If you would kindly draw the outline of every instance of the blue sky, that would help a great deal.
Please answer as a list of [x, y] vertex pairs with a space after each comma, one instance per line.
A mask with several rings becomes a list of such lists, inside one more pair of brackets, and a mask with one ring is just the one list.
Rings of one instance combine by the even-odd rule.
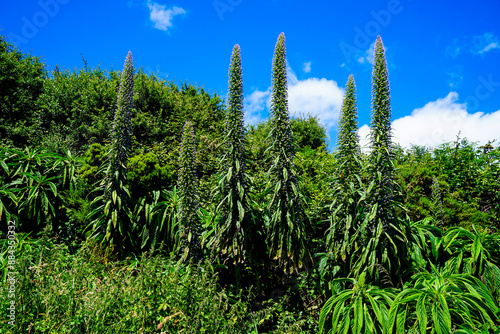
[[90, 66], [121, 70], [127, 51], [132, 50], [135, 64], [170, 80], [194, 83], [222, 96], [226, 96], [228, 67], [233, 46], [238, 43], [242, 51], [246, 122], [255, 123], [268, 117], [269, 88], [271, 83], [271, 65], [275, 43], [280, 32], [285, 32], [289, 73], [289, 107], [292, 114], [310, 113], [318, 116], [328, 128], [333, 146], [344, 87], [349, 74], [353, 74], [357, 85], [358, 107], [361, 138], [368, 134], [371, 112], [371, 80], [373, 45], [377, 35], [381, 34], [386, 50], [391, 88], [394, 140], [407, 147], [411, 144], [433, 146], [455, 139], [460, 130], [462, 136], [481, 143], [500, 138], [500, 0], [461, 1], [395, 0], [371, 1], [322, 0], [308, 2], [293, 0], [157, 0], [94, 1], [60, 0], [23, 1], [3, 0], [0, 7], [0, 32], [23, 51], [42, 57], [50, 70], [56, 65], [67, 69], [82, 68], [82, 54]]

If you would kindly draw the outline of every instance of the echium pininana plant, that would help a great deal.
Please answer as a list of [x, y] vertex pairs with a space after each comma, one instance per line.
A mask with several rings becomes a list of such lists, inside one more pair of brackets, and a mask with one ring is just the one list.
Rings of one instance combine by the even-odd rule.
[[378, 36], [375, 46], [374, 62], [372, 78], [372, 110], [371, 131], [370, 135], [371, 143], [371, 150], [370, 159], [373, 169], [373, 178], [379, 182], [376, 185], [375, 192], [372, 198], [372, 205], [377, 204], [376, 212], [376, 218], [380, 220], [384, 231], [388, 231], [395, 220], [394, 210], [393, 195], [394, 187], [393, 174], [394, 170], [392, 162], [392, 144], [391, 121], [391, 108], [390, 91], [385, 51], [380, 36]]
[[439, 183], [436, 177], [434, 175], [432, 182], [431, 191], [432, 211], [432, 215], [435, 221], [437, 226], [441, 228], [443, 227], [443, 219], [444, 215], [443, 210], [442, 197], [439, 185]]
[[248, 200], [248, 179], [245, 173], [246, 163], [243, 100], [243, 84], [240, 46], [235, 44], [231, 58], [229, 72], [228, 104], [226, 115], [226, 134], [224, 142], [224, 154], [222, 158], [223, 174], [219, 181], [219, 193], [220, 201], [218, 206], [219, 216], [216, 235], [216, 246], [219, 251], [230, 256], [237, 264], [247, 259], [251, 260], [251, 250], [252, 245], [249, 239], [251, 233], [252, 223]]
[[353, 75], [350, 75], [347, 82], [343, 102], [340, 113], [339, 124], [339, 129], [337, 141], [337, 156], [339, 167], [336, 177], [335, 193], [336, 194], [332, 209], [331, 225], [327, 242], [330, 250], [334, 251], [336, 257], [340, 257], [344, 262], [348, 262], [353, 244], [351, 237], [357, 229], [356, 225], [358, 216], [358, 202], [359, 198], [358, 191], [359, 186], [357, 178], [361, 170], [360, 161], [360, 153], [357, 115], [356, 88]]
[[126, 57], [124, 68], [121, 74], [120, 85], [117, 100], [117, 108], [114, 115], [111, 137], [111, 141], [109, 150], [107, 154], [107, 170], [102, 185], [104, 189], [103, 195], [96, 198], [96, 201], [102, 203], [102, 206], [92, 213], [98, 212], [98, 217], [93, 221], [95, 234], [100, 237], [101, 241], [117, 246], [123, 251], [126, 244], [130, 244], [133, 240], [133, 231], [130, 230], [129, 221], [129, 204], [130, 195], [127, 185], [127, 165], [131, 139], [131, 123], [133, 98], [134, 72], [132, 54], [130, 50]]
[[[125, 61], [124, 69], [121, 75], [121, 78], [117, 101], [117, 108], [114, 117], [111, 138], [111, 149], [108, 157], [109, 161], [109, 167], [107, 171], [107, 175], [109, 183], [119, 182], [125, 184], [126, 180], [126, 167], [128, 160], [128, 152], [130, 147], [131, 137], [131, 124], [132, 112], [134, 76], [133, 61], [130, 50]], [[119, 195], [124, 195], [121, 191]]]
[[339, 126], [339, 130], [337, 142], [338, 149], [337, 158], [341, 169], [340, 184], [342, 191], [347, 192], [350, 188], [350, 184], [356, 182], [356, 177], [359, 173], [361, 168], [359, 158], [360, 153], [358, 129], [356, 93], [356, 88], [353, 75], [351, 74], [348, 79], [346, 86], [346, 91], [340, 113]]
[[272, 94], [271, 98], [272, 126], [271, 132], [272, 140], [271, 150], [273, 157], [273, 161], [269, 171], [272, 197], [269, 206], [271, 216], [268, 233], [268, 239], [269, 251], [271, 258], [277, 259], [279, 264], [287, 271], [300, 266], [306, 255], [305, 238], [305, 230], [306, 218], [303, 208], [302, 198], [298, 185], [298, 181], [295, 174], [293, 161], [294, 155], [290, 120], [288, 108], [287, 75], [285, 40], [284, 33], [281, 33], [277, 41], [272, 66]]
[[399, 279], [398, 272], [400, 265], [400, 260], [405, 258], [404, 247], [399, 247], [402, 236], [395, 213], [395, 199], [394, 194], [395, 190], [392, 144], [391, 121], [391, 103], [387, 64], [382, 39], [378, 36], [375, 45], [372, 79], [372, 114], [370, 138], [371, 142], [370, 162], [372, 183], [369, 188], [368, 201], [369, 217], [367, 234], [367, 238], [363, 243], [363, 248], [371, 253], [370, 257], [374, 259], [374, 263], [368, 263], [371, 272], [377, 277], [376, 266], [381, 264], [393, 279]]
[[195, 262], [200, 262], [202, 256], [201, 251], [200, 236], [201, 238], [200, 221], [198, 214], [199, 205], [197, 187], [196, 152], [195, 134], [191, 121], [186, 121], [183, 130], [179, 160], [178, 187], [180, 195], [180, 221], [182, 233], [181, 243], [182, 257], [183, 260], [189, 259]]

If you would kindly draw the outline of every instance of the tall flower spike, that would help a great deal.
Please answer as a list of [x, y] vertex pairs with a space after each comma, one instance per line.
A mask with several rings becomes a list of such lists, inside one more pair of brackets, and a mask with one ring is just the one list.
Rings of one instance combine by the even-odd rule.
[[387, 231], [394, 222], [395, 218], [394, 205], [393, 201], [394, 197], [393, 193], [394, 189], [392, 153], [391, 112], [390, 90], [385, 52], [380, 36], [377, 37], [375, 48], [373, 73], [372, 78], [372, 103], [371, 140], [371, 162], [373, 166], [373, 177], [380, 180], [380, 184], [377, 185], [373, 202], [378, 204], [376, 217], [382, 222], [383, 230]]
[[[133, 101], [134, 71], [132, 53], [129, 51], [126, 57], [123, 71], [121, 72], [120, 86], [117, 99], [117, 107], [114, 116], [111, 138], [111, 145], [108, 155], [108, 168], [106, 174], [104, 195], [105, 199], [109, 205], [106, 205], [105, 215], [109, 217], [106, 229], [105, 239], [120, 244], [125, 235], [132, 232], [126, 227], [128, 219], [128, 199], [130, 196], [127, 186], [127, 167], [128, 157], [131, 141], [131, 124]], [[118, 240], [111, 240], [116, 237]]]
[[305, 237], [305, 226], [307, 218], [304, 213], [302, 199], [294, 169], [293, 161], [294, 155], [292, 143], [292, 135], [288, 110], [287, 76], [286, 61], [285, 36], [281, 32], [277, 42], [273, 59], [271, 108], [272, 116], [272, 145], [271, 150], [274, 154], [274, 160], [269, 170], [270, 180], [270, 187], [273, 194], [269, 205], [270, 215], [270, 221], [268, 235], [269, 252], [271, 257], [277, 259], [279, 264], [287, 271], [300, 266], [306, 256]]
[[359, 228], [356, 224], [358, 211], [358, 204], [360, 197], [358, 191], [358, 184], [356, 175], [359, 175], [361, 168], [359, 160], [360, 152], [359, 143], [357, 113], [356, 94], [356, 89], [353, 75], [350, 75], [347, 82], [339, 120], [339, 129], [337, 141], [337, 150], [336, 154], [339, 165], [339, 170], [337, 174], [337, 181], [335, 185], [336, 194], [334, 202], [332, 204], [335, 208], [332, 213], [331, 220], [331, 225], [327, 239], [327, 243], [330, 249], [342, 257], [342, 260], [348, 262], [346, 258], [350, 256], [353, 244], [350, 238]]
[[372, 80], [372, 114], [370, 138], [371, 142], [370, 162], [372, 183], [369, 188], [368, 202], [369, 214], [370, 219], [365, 241], [367, 241], [366, 248], [374, 262], [367, 270], [374, 276], [375, 282], [380, 278], [379, 272], [375, 270], [375, 262], [383, 266], [393, 280], [399, 279], [401, 268], [407, 260], [405, 243], [401, 228], [395, 212], [395, 188], [392, 145], [391, 122], [391, 106], [389, 81], [384, 47], [380, 36], [376, 39]]
[[356, 88], [353, 75], [351, 74], [348, 79], [345, 90], [346, 91], [340, 113], [339, 125], [339, 129], [337, 141], [338, 152], [337, 154], [342, 171], [341, 181], [343, 190], [347, 190], [350, 183], [355, 181], [355, 175], [359, 173], [360, 169], [359, 160], [357, 159], [360, 153], [358, 129], [358, 123], [356, 95]]
[[272, 67], [272, 86], [271, 107], [274, 138], [276, 145], [274, 151], [278, 154], [283, 156], [282, 163], [287, 165], [293, 163], [293, 151], [292, 134], [288, 106], [287, 75], [285, 38], [284, 33], [281, 33], [276, 44]]
[[436, 177], [434, 175], [432, 182], [431, 190], [432, 212], [433, 217], [435, 220], [436, 225], [441, 228], [443, 227], [444, 221], [443, 217], [444, 218], [442, 198], [439, 183]]
[[132, 54], [129, 50], [126, 58], [123, 71], [122, 70], [120, 85], [117, 101], [117, 109], [114, 117], [112, 135], [112, 144], [114, 153], [116, 157], [114, 169], [114, 171], [121, 168], [121, 166], [126, 166], [128, 156], [127, 151], [130, 147], [131, 135], [131, 123], [133, 98], [134, 72]]
[[220, 202], [218, 206], [220, 214], [216, 238], [217, 249], [231, 257], [238, 263], [251, 256], [250, 251], [252, 244], [249, 239], [251, 230], [251, 215], [249, 211], [248, 196], [248, 186], [246, 174], [245, 151], [243, 97], [243, 88], [241, 58], [240, 46], [235, 44], [231, 57], [229, 73], [228, 103], [226, 119], [225, 155], [221, 158], [224, 169], [219, 185]]
[[181, 242], [182, 246], [182, 260], [189, 258], [196, 262], [201, 261], [201, 249], [200, 238], [201, 234], [198, 213], [199, 208], [197, 187], [196, 164], [196, 151], [195, 134], [191, 121], [186, 121], [183, 130], [179, 161], [179, 166], [178, 185], [180, 196], [180, 221], [183, 233]]

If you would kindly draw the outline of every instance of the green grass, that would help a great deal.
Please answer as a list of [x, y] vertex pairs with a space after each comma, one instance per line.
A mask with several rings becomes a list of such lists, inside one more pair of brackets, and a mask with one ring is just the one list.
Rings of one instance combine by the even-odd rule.
[[[145, 254], [139, 259], [129, 259], [117, 261], [95, 244], [87, 243], [75, 254], [71, 254], [66, 246], [46, 237], [20, 240], [24, 236], [18, 235], [17, 259], [16, 306], [16, 321], [13, 327], [9, 325], [5, 311], [10, 301], [5, 294], [8, 283], [2, 278], [0, 333], [308, 333], [305, 328], [315, 329], [315, 321], [309, 316], [288, 311], [281, 303], [268, 302], [259, 308], [252, 307], [251, 290], [235, 296], [229, 291], [220, 287], [218, 274], [208, 262], [202, 265], [180, 264], [162, 255]], [[5, 257], [6, 243], [0, 239], [0, 253]], [[0, 262], [0, 273], [3, 277], [7, 267]]]

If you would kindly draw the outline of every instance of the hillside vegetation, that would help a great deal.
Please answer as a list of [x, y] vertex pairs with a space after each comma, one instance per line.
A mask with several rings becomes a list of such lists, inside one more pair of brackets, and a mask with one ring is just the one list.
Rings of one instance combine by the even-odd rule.
[[[390, 92], [384, 49], [380, 36], [376, 41], [373, 76], [372, 117], [369, 151], [359, 148], [355, 77], [348, 77], [339, 124], [335, 151], [327, 151], [327, 130], [314, 114], [291, 118], [288, 110], [285, 35], [279, 35], [273, 59], [271, 113], [268, 120], [255, 125], [244, 125], [242, 51], [237, 44], [230, 56], [227, 101], [199, 86], [169, 81], [136, 67], [130, 52], [121, 72], [89, 67], [83, 58], [81, 69], [55, 69], [49, 72], [39, 57], [23, 53], [0, 36], [0, 274], [2, 278], [0, 333], [473, 333], [492, 333], [500, 330], [500, 150], [495, 139], [481, 147], [466, 137], [432, 148], [415, 146], [406, 150], [392, 142]], [[11, 303], [15, 301], [15, 320], [8, 316]]]

